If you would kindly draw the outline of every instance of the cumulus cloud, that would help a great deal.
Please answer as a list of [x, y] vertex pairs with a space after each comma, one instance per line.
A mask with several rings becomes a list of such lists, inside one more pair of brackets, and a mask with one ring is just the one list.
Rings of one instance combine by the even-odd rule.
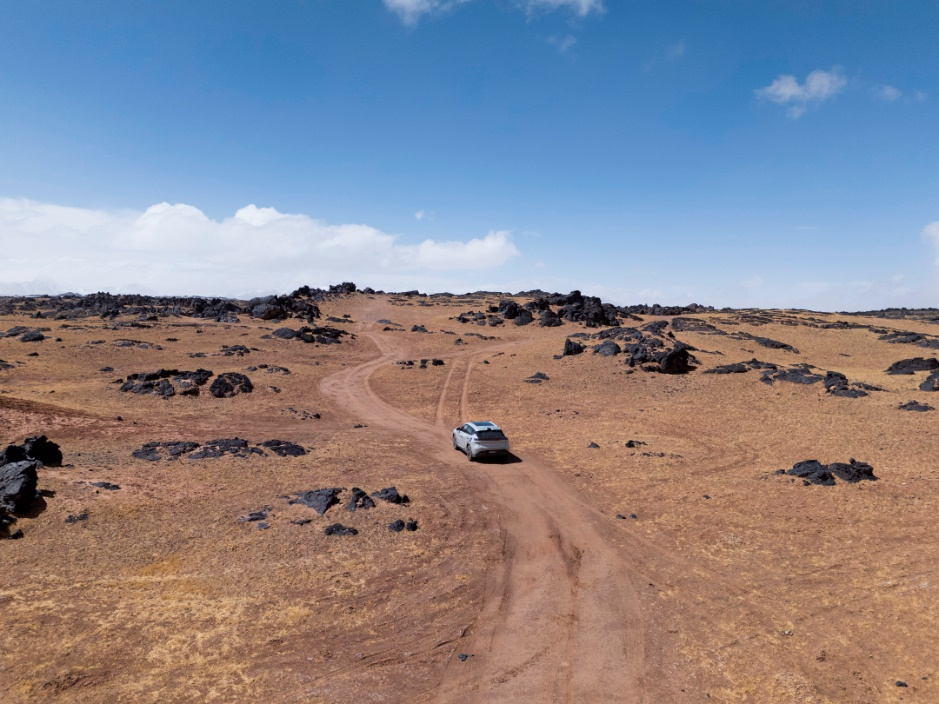
[[399, 277], [447, 276], [446, 272], [483, 272], [503, 266], [519, 253], [507, 231], [495, 231], [467, 241], [426, 240], [417, 244], [405, 244], [397, 237], [364, 224], [329, 224], [302, 214], [284, 214], [275, 209], [248, 205], [224, 220], [213, 220], [191, 205], [161, 203], [140, 211], [111, 211], [64, 207], [23, 199], [0, 199], [0, 239], [4, 244], [4, 255], [0, 262], [0, 281], [8, 285], [35, 280], [53, 280], [65, 288], [86, 290], [113, 289], [130, 283], [167, 293], [233, 295], [252, 289], [284, 289], [305, 283], [321, 285], [344, 278], [386, 281]]
[[796, 119], [802, 116], [809, 105], [823, 102], [842, 92], [847, 85], [847, 81], [840, 68], [834, 67], [831, 71], [818, 70], [811, 72], [801, 84], [794, 75], [780, 75], [770, 85], [753, 91], [757, 97], [782, 105], [788, 106], [787, 113], [791, 118]]

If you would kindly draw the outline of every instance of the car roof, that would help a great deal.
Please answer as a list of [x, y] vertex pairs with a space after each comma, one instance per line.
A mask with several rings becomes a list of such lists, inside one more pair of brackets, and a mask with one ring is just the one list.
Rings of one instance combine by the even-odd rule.
[[492, 430], [500, 430], [499, 426], [489, 421], [476, 421], [467, 423], [470, 426], [477, 430], [483, 430], [487, 429]]

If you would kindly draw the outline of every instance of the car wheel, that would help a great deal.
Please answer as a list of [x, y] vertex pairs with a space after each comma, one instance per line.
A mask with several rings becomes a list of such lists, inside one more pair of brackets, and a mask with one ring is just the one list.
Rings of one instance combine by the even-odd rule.
[[475, 458], [472, 453], [471, 447], [468, 444], [465, 450], [468, 461], [472, 462], [476, 459]]
[[460, 448], [457, 441], [456, 436], [452, 436], [453, 447], [455, 450], [459, 450]]

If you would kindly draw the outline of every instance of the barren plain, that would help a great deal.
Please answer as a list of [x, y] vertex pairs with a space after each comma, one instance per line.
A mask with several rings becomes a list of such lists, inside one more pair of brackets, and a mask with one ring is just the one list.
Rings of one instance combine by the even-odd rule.
[[[39, 469], [40, 498], [5, 531], [22, 530], [22, 538], [0, 540], [0, 697], [5, 702], [939, 702], [935, 642], [939, 621], [937, 412], [900, 410], [908, 401], [937, 405], [923, 386], [930, 372], [886, 373], [900, 359], [935, 358], [938, 327], [924, 317], [891, 318], [789, 311], [716, 311], [623, 317], [615, 335], [572, 319], [549, 325], [489, 324], [504, 297], [353, 294], [330, 296], [318, 306], [345, 334], [336, 343], [283, 339], [272, 332], [302, 323], [239, 316], [227, 322], [177, 315], [33, 319], [15, 306], [0, 317], [0, 332], [20, 326], [41, 330], [42, 340], [0, 339], [0, 448], [40, 434], [61, 445], [63, 464]], [[173, 379], [175, 394], [123, 391], [133, 374], [200, 369], [247, 376], [253, 389], [219, 397]], [[510, 461], [471, 462], [451, 447], [450, 429], [464, 421], [485, 419], [499, 422], [513, 442]], [[625, 362], [637, 340], [659, 350], [690, 349], [689, 367], [664, 374], [653, 361]], [[370, 496], [392, 486], [410, 501], [346, 509], [356, 487]], [[246, 440], [232, 451], [181, 451], [146, 443], [192, 442], [204, 450], [217, 438]], [[343, 488], [324, 514], [295, 500], [307, 491]], [[263, 444], [274, 439], [299, 445], [306, 454], [281, 456]], [[817, 458], [832, 473], [788, 473], [796, 463]], [[847, 482], [841, 475], [868, 464], [876, 477]], [[326, 535], [325, 527], [338, 523], [358, 533]], [[752, 361], [731, 373], [707, 373], [716, 367]], [[593, 353], [604, 340], [615, 341], [619, 352]], [[417, 530], [388, 530], [399, 519]]]

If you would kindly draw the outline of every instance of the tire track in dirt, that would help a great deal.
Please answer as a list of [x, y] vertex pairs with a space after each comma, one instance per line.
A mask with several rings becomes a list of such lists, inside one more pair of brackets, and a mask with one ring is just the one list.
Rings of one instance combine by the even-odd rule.
[[[629, 579], [628, 565], [597, 529], [607, 519], [582, 500], [557, 472], [533, 459], [507, 464], [471, 464], [454, 452], [442, 417], [450, 384], [445, 382], [437, 408], [441, 425], [432, 425], [409, 416], [380, 398], [368, 385], [371, 374], [401, 351], [398, 342], [376, 333], [365, 333], [378, 346], [380, 357], [327, 378], [320, 387], [344, 409], [370, 424], [407, 434], [430, 450], [427, 454], [462, 473], [480, 501], [496, 506], [502, 542], [502, 560], [491, 570], [479, 615], [466, 632], [460, 647], [475, 656], [463, 663], [451, 657], [435, 697], [441, 702], [559, 701], [640, 701], [639, 683], [644, 661], [644, 633], [638, 599]], [[460, 393], [461, 414], [468, 413], [472, 362], [469, 358]]]

